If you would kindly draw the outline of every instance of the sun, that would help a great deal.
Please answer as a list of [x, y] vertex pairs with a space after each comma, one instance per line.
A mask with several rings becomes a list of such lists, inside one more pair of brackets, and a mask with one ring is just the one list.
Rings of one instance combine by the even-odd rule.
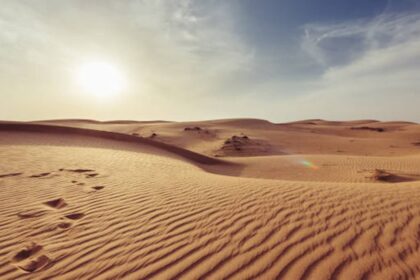
[[126, 83], [124, 78], [122, 74], [116, 67], [109, 63], [105, 62], [89, 62], [81, 65], [76, 72], [77, 80], [78, 85], [87, 93], [92, 94], [98, 97], [103, 97], [112, 96], [121, 93], [125, 89]]

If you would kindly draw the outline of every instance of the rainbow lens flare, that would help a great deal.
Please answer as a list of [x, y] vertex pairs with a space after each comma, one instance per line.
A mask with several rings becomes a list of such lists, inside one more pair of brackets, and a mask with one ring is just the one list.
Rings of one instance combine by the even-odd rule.
[[311, 162], [307, 160], [301, 160], [300, 163], [305, 166], [311, 169], [315, 170], [319, 169], [319, 166], [318, 166]]

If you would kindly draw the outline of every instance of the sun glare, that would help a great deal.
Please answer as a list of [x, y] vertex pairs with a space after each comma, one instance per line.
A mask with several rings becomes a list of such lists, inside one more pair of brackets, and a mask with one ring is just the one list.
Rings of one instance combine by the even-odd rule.
[[124, 90], [125, 86], [125, 81], [123, 76], [117, 68], [110, 64], [105, 62], [89, 62], [81, 65], [77, 72], [77, 82], [80, 87], [86, 92], [94, 95], [100, 97], [111, 96], [119, 93]]

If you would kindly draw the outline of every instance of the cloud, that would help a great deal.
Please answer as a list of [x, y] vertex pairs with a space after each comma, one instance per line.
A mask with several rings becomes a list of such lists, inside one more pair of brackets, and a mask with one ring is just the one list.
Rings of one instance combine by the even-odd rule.
[[[329, 66], [337, 64], [337, 53], [342, 57], [348, 58], [346, 62], [359, 58], [364, 54], [373, 50], [387, 48], [413, 40], [420, 35], [420, 14], [383, 14], [372, 19], [360, 19], [333, 24], [308, 24], [303, 27], [304, 33], [301, 44], [302, 49], [312, 58], [324, 66]], [[344, 44], [339, 43], [344, 42]]]
[[[307, 110], [323, 112], [323, 115], [332, 118], [339, 116], [343, 119], [361, 117], [391, 119], [402, 118], [419, 121], [417, 104], [420, 104], [420, 81], [418, 77], [418, 69], [420, 69], [420, 14], [383, 14], [372, 20], [359, 20], [330, 25], [307, 25], [302, 44], [304, 50], [314, 59], [318, 61], [325, 67], [325, 71], [314, 85], [314, 88], [297, 102]], [[324, 41], [333, 41], [346, 37], [358, 37], [361, 46], [356, 54], [344, 64], [336, 64], [330, 52], [322, 46]], [[349, 47], [345, 52], [351, 52], [353, 48]]]
[[[94, 1], [58, 1], [39, 0], [36, 4], [31, 1], [4, 0], [0, 13], [0, 94], [2, 99], [7, 101], [12, 99], [15, 106], [15, 112], [43, 96], [48, 96], [51, 104], [59, 104], [62, 98], [68, 98], [70, 104], [78, 104], [75, 99], [80, 98], [72, 84], [71, 76], [74, 68], [87, 60], [103, 59], [114, 63], [124, 70], [129, 80], [129, 93], [123, 97], [140, 108], [143, 116], [148, 119], [147, 113], [151, 106], [143, 100], [157, 101], [167, 103], [168, 107], [185, 98], [189, 98], [189, 103], [199, 104], [203, 96], [224, 96], [236, 92], [233, 83], [251, 68], [254, 60], [253, 50], [246, 45], [236, 31], [234, 19], [232, 15], [234, 7], [225, 1], [202, 1], [186, 0], [166, 1], [144, 0], [112, 1], [108, 0]], [[63, 108], [63, 112], [82, 114], [90, 114], [95, 104], [87, 108], [82, 103], [72, 108]], [[48, 112], [46, 108], [29, 107], [25, 116]], [[16, 96], [12, 97], [4, 92], [12, 92]], [[1, 106], [0, 110], [4, 113], [6, 109]], [[135, 110], [130, 115], [135, 118]]]
[[126, 61], [133, 60], [148, 70], [145, 74], [151, 73], [150, 78], [157, 75], [155, 71], [183, 80], [191, 76], [205, 79], [216, 76], [220, 78], [247, 68], [252, 59], [252, 53], [235, 33], [228, 4], [218, 1], [217, 5], [203, 4], [199, 1], [186, 0], [170, 1], [131, 0], [121, 3], [114, 1], [71, 1], [72, 5], [50, 1], [40, 1], [35, 4], [31, 2], [13, 1], [5, 1], [0, 16], [1, 31], [0, 35], [2, 64], [6, 59], [15, 63], [32, 63], [31, 56], [40, 56], [49, 62], [48, 58], [58, 56], [64, 59], [77, 60], [79, 56], [110, 55]]

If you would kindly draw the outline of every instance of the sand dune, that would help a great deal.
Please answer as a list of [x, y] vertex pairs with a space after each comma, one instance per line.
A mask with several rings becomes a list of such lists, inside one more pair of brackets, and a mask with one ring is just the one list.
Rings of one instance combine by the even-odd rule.
[[[369, 156], [401, 156], [419, 154], [420, 149], [413, 149], [414, 143], [420, 142], [420, 125], [408, 122], [382, 122], [370, 120], [365, 120], [345, 122], [340, 122], [317, 120], [310, 120], [290, 123], [276, 124], [264, 120], [252, 119], [234, 119], [230, 120], [223, 120], [181, 123], [177, 122], [139, 122], [135, 124], [113, 124], [84, 122], [83, 120], [69, 122], [63, 121], [41, 123], [46, 124], [50, 123], [54, 125], [78, 127], [129, 134], [136, 133], [139, 137], [148, 138], [153, 132], [157, 135], [153, 140], [181, 147], [202, 154], [216, 156], [226, 141], [234, 136], [247, 135], [253, 142], [262, 142], [270, 149], [260, 149], [260, 153], [246, 147], [234, 155], [230, 154], [221, 156], [257, 156], [293, 154], [339, 154]], [[352, 129], [359, 127], [382, 128], [384, 132], [362, 129]], [[188, 127], [200, 127], [203, 131], [183, 131]]]
[[[72, 137], [76, 136], [98, 138], [110, 140], [122, 141], [126, 143], [136, 143], [143, 144], [143, 146], [158, 148], [159, 149], [189, 160], [196, 161], [197, 163], [210, 164], [222, 163], [222, 161], [199, 154], [191, 151], [166, 144], [161, 142], [155, 141], [145, 138], [141, 138], [129, 135], [107, 131], [87, 129], [76, 127], [71, 127], [57, 126], [33, 124], [15, 123], [0, 123], [0, 131], [25, 132], [29, 132], [42, 133], [47, 135], [52, 134], [58, 135], [58, 139], [64, 136], [68, 136]], [[25, 142], [33, 142], [22, 135], [21, 137], [18, 136], [15, 140], [19, 141], [19, 138]], [[95, 146], [95, 142], [89, 141], [94, 144]], [[88, 144], [87, 142], [82, 145]], [[53, 139], [51, 136], [49, 139]], [[68, 142], [72, 143], [73, 141]]]
[[[420, 141], [420, 126], [412, 123], [371, 121], [333, 122], [312, 120], [283, 124], [274, 124], [263, 120], [241, 119], [182, 123], [170, 122], [140, 122], [122, 121], [107, 123], [80, 120], [27, 123], [0, 123], [0, 213], [2, 217], [0, 231], [0, 279], [420, 279], [420, 147], [414, 144]], [[225, 142], [234, 136], [247, 136], [247, 140], [225, 153], [219, 153]], [[382, 132], [370, 129], [352, 129], [352, 127], [384, 128]], [[257, 149], [258, 143], [267, 144], [268, 149]], [[185, 130], [186, 127], [201, 127], [193, 130]]]

